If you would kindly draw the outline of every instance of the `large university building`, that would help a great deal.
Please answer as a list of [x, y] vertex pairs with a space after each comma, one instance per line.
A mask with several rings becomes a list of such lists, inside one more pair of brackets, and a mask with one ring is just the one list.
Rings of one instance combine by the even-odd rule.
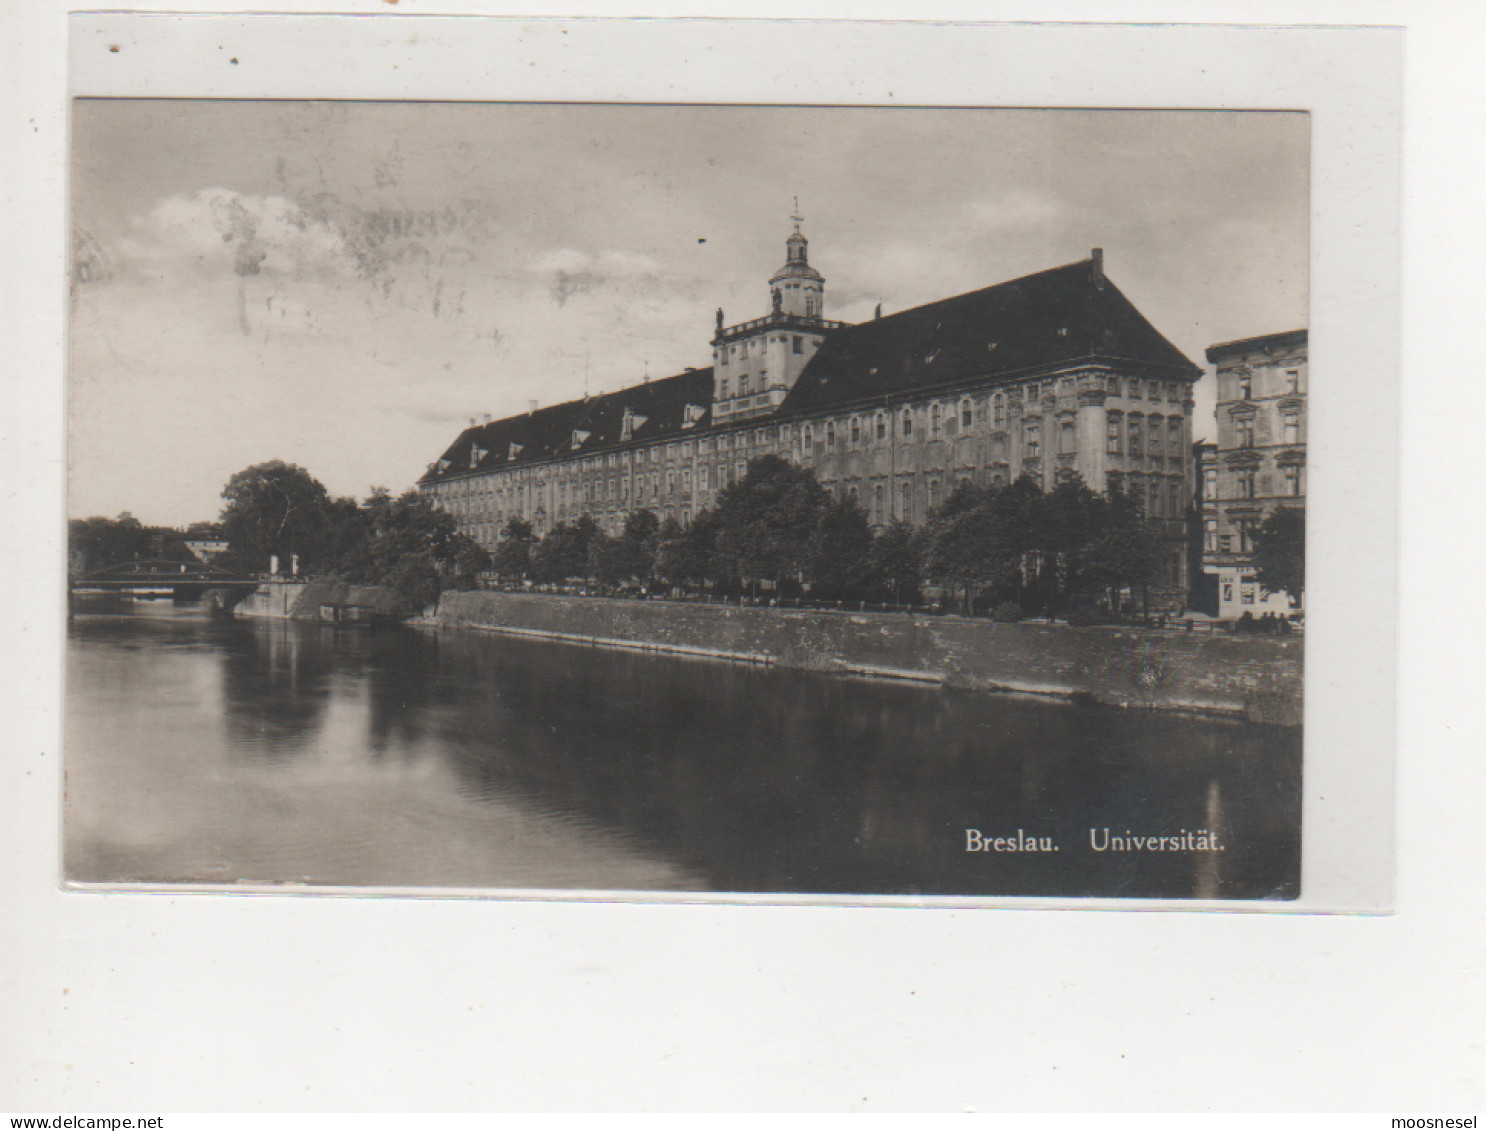
[[611, 535], [620, 532], [629, 513], [645, 507], [686, 524], [746, 471], [748, 460], [772, 453], [811, 470], [832, 496], [855, 498], [878, 528], [897, 518], [918, 524], [963, 481], [995, 486], [1029, 474], [1046, 489], [1075, 474], [1099, 492], [1117, 486], [1139, 497], [1149, 515], [1172, 523], [1171, 586], [1185, 587], [1182, 529], [1192, 485], [1192, 387], [1202, 373], [1154, 328], [1106, 276], [1099, 248], [1088, 259], [854, 325], [824, 319], [825, 279], [808, 261], [807, 242], [797, 226], [786, 242], [785, 262], [769, 280], [769, 312], [733, 326], [717, 311], [711, 366], [467, 428], [418, 482], [478, 543], [493, 549], [508, 519], [524, 518], [539, 536], [586, 513]]
[[1224, 619], [1271, 612], [1283, 615], [1292, 611], [1288, 594], [1266, 592], [1256, 581], [1252, 553], [1253, 533], [1274, 507], [1303, 507], [1305, 498], [1308, 366], [1308, 331], [1298, 330], [1213, 345], [1205, 352], [1217, 374], [1217, 443], [1199, 455], [1204, 536], [1203, 555], [1204, 571], [1217, 576], [1218, 615]]

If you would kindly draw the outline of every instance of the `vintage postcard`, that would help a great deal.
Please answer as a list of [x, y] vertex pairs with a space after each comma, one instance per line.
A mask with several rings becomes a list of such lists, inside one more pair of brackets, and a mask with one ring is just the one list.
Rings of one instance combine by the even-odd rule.
[[291, 98], [79, 96], [71, 103], [68, 580], [62, 873], [69, 884], [773, 900], [1159, 900], [1239, 906], [1286, 906], [1306, 896], [1308, 570], [1312, 420], [1327, 412], [1327, 374], [1310, 366], [1313, 128], [1307, 108], [1162, 109]]
[[[1377, 1110], [1403, 1117], [1478, 1101], [1471, 884], [1459, 873], [1475, 759], [1442, 648], [1412, 627], [1411, 707], [1401, 739], [1394, 710], [1403, 32], [1391, 29], [406, 16], [417, 4], [361, 0], [378, 18], [17, 10], [5, 180], [11, 225], [6, 438], [14, 545], [5, 763], [7, 1032], [21, 1051], [0, 1087], [17, 1112], [484, 1110]], [[1464, 269], [1424, 250], [1469, 247], [1466, 71], [1419, 46], [1463, 42], [1455, 17], [1409, 29], [1413, 275], [1414, 420], [1430, 444], [1410, 496], [1413, 546], [1430, 496], [1458, 531], [1447, 461], [1468, 448], [1455, 346]], [[1392, 916], [1395, 742], [1407, 753], [1408, 913]], [[1470, 556], [1450, 544], [1412, 601], [1464, 589]], [[1323, 25], [1346, 13], [1307, 2], [1285, 17]], [[1430, 630], [1470, 617], [1429, 605]]]

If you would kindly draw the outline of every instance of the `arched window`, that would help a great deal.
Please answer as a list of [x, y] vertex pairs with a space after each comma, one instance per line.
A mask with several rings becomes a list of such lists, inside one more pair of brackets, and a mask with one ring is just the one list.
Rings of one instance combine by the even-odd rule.
[[960, 423], [962, 429], [967, 430], [971, 428], [973, 423], [973, 406], [970, 397], [961, 398], [959, 409], [960, 409]]
[[834, 421], [828, 421], [826, 424], [826, 434], [825, 445], [827, 451], [834, 451], [836, 443], [836, 434]]
[[940, 504], [940, 485], [938, 479], [931, 479], [929, 483], [928, 492], [928, 505], [931, 510], [937, 509]]
[[936, 401], [930, 405], [930, 433], [931, 437], [936, 438], [940, 435], [941, 427], [941, 406]]
[[911, 437], [913, 429], [913, 419], [912, 410], [905, 408], [902, 413], [901, 428], [901, 434], [905, 437]]
[[877, 440], [881, 441], [886, 438], [887, 422], [886, 414], [882, 412], [878, 412], [875, 417], [875, 434]]
[[1004, 394], [998, 393], [992, 397], [992, 422], [995, 429], [1004, 429], [1006, 422], [1006, 399]]
[[903, 520], [911, 522], [913, 517], [912, 510], [912, 502], [911, 485], [909, 481], [905, 480], [900, 483], [900, 493], [899, 515]]
[[859, 445], [861, 441], [861, 423], [859, 417], [853, 416], [850, 420], [850, 441], [853, 446]]

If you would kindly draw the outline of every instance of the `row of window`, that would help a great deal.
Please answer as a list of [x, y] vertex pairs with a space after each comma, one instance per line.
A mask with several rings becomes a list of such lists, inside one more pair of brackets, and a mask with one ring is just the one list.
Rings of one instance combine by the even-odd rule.
[[[1108, 422], [1107, 452], [1132, 456], [1161, 455], [1160, 417], [1148, 422], [1135, 418]], [[560, 503], [581, 499], [586, 502], [629, 498], [631, 480], [628, 474], [622, 477], [557, 479], [553, 485]], [[503, 500], [507, 492], [525, 490], [524, 486], [482, 486], [476, 481], [460, 481], [449, 493], [456, 499], [477, 493]], [[1024, 424], [1023, 455], [1029, 461], [1042, 455], [1043, 425], [1039, 420]], [[1167, 453], [1177, 459], [1185, 451], [1183, 421], [1173, 419], [1165, 423]], [[1056, 428], [1057, 453], [1066, 455], [1076, 452], [1076, 428], [1073, 421], [1060, 421]], [[683, 493], [691, 492], [692, 469], [667, 467], [664, 472], [666, 494], [673, 493], [679, 480]], [[823, 427], [825, 448], [828, 452], [837, 450], [837, 424], [829, 420]], [[848, 431], [853, 446], [862, 443], [865, 422], [854, 416]], [[879, 438], [885, 436], [888, 425], [887, 414], [879, 413], [870, 424]], [[697, 468], [697, 487], [704, 492], [712, 488], [708, 467]], [[650, 495], [659, 495], [662, 472], [658, 467], [649, 472]], [[802, 440], [807, 453], [814, 445], [814, 425], [802, 426]], [[906, 438], [913, 435], [912, 413], [906, 409], [900, 426]], [[930, 435], [944, 419], [930, 406]], [[643, 495], [646, 481], [643, 471], [637, 480], [636, 493]], [[649, 449], [649, 461], [655, 462], [663, 448], [659, 446]], [[729, 449], [728, 436], [716, 437], [718, 449]], [[665, 446], [666, 459], [673, 458], [678, 444]], [[692, 441], [680, 445], [683, 457], [690, 456]], [[698, 442], [704, 452], [712, 448], [711, 439]], [[623, 453], [619, 463], [629, 466], [629, 453]], [[534, 485], [538, 491], [549, 485], [538, 479]], [[647, 462], [644, 452], [638, 454], [637, 465]], [[777, 436], [776, 427], [760, 431]], [[610, 455], [607, 466], [614, 466], [614, 455]], [[739, 461], [738, 468], [746, 468], [746, 461]], [[739, 451], [745, 447], [739, 435]], [[723, 477], [716, 489], [726, 485]], [[1215, 468], [1208, 472], [1215, 478]]]
[[[1254, 384], [1252, 374], [1246, 370], [1236, 374], [1233, 387], [1237, 397], [1227, 398], [1242, 401], [1252, 400], [1254, 396]], [[1298, 394], [1300, 390], [1300, 371], [1297, 367], [1284, 370], [1284, 385], [1283, 394]]]
[[1220, 533], [1218, 519], [1209, 517], [1204, 523], [1204, 547], [1207, 552], [1232, 553], [1248, 553], [1252, 551], [1253, 524], [1248, 521], [1241, 521], [1235, 524], [1235, 531], [1231, 533]]
[[[1236, 497], [1242, 499], [1253, 499], [1259, 497], [1259, 485], [1255, 468], [1241, 468], [1235, 473]], [[1304, 495], [1303, 468], [1297, 464], [1280, 468], [1284, 490], [1280, 493], [1286, 496], [1298, 498]], [[1207, 468], [1204, 473], [1204, 483], [1203, 494], [1205, 499], [1214, 500], [1218, 499], [1218, 473], [1216, 468]]]
[[[694, 445], [699, 454], [741, 448], [750, 444], [788, 442], [791, 437], [791, 425], [773, 425], [746, 432], [653, 446], [636, 451], [612, 452], [583, 459], [578, 467], [585, 471], [675, 460], [679, 446], [682, 459], [691, 457]], [[993, 430], [1003, 430], [1007, 422], [1007, 394], [997, 393], [979, 406], [970, 396], [962, 397], [955, 406], [932, 402], [927, 409], [927, 434], [931, 439], [973, 428], [978, 412], [989, 408]], [[879, 411], [869, 421], [854, 415], [847, 424], [851, 445], [860, 445], [868, 435], [885, 441], [890, 425], [889, 413]], [[897, 413], [899, 435], [905, 438], [914, 437], [917, 413], [912, 407], [906, 407]], [[828, 420], [822, 428], [827, 451], [837, 450], [837, 424]], [[1298, 442], [1298, 416], [1286, 415], [1286, 442]], [[815, 425], [802, 425], [802, 437], [807, 453], [814, 444]], [[1110, 421], [1109, 452], [1118, 452], [1118, 420]], [[1025, 386], [1029, 397], [1035, 398], [1041, 384], [1034, 382]], [[472, 466], [486, 452], [477, 448], [472, 451]], [[518, 474], [526, 479], [535, 469], [520, 469]], [[1170, 427], [1175, 431], [1181, 424], [1172, 420]], [[1128, 382], [1132, 387], [1138, 383], [1133, 377]], [[740, 390], [740, 396], [747, 391], [746, 383]], [[1117, 387], [1121, 380], [1113, 377], [1112, 381]], [[1059, 381], [1060, 386], [1069, 382], [1066, 378]]]
[[[1251, 416], [1234, 419], [1236, 446], [1241, 449], [1247, 449], [1255, 447], [1255, 420]], [[1298, 444], [1300, 440], [1300, 416], [1298, 411], [1282, 413], [1283, 437], [1282, 442], [1286, 444]]]
[[[757, 345], [756, 352], [762, 352], [768, 341], [768, 337], [746, 340], [719, 350], [720, 364], [726, 366], [730, 364], [732, 358], [740, 353], [746, 358], [751, 346]], [[781, 344], [789, 343], [794, 354], [804, 354], [804, 339], [803, 335], [779, 335], [775, 340]]]
[[[1161, 456], [1162, 426], [1160, 417], [1145, 418], [1134, 416], [1123, 418], [1116, 416], [1107, 421], [1106, 454], [1140, 457], [1147, 454], [1154, 456]], [[1165, 422], [1166, 455], [1179, 458], [1185, 450], [1183, 420], [1171, 419]]]

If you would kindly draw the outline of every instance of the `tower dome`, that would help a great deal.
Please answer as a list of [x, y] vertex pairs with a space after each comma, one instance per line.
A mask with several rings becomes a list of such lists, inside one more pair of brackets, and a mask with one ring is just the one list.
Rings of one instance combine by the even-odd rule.
[[796, 227], [786, 242], [786, 262], [768, 279], [774, 312], [809, 318], [820, 318], [823, 313], [824, 277], [808, 263], [808, 241], [800, 231], [801, 218], [798, 213], [791, 217]]

